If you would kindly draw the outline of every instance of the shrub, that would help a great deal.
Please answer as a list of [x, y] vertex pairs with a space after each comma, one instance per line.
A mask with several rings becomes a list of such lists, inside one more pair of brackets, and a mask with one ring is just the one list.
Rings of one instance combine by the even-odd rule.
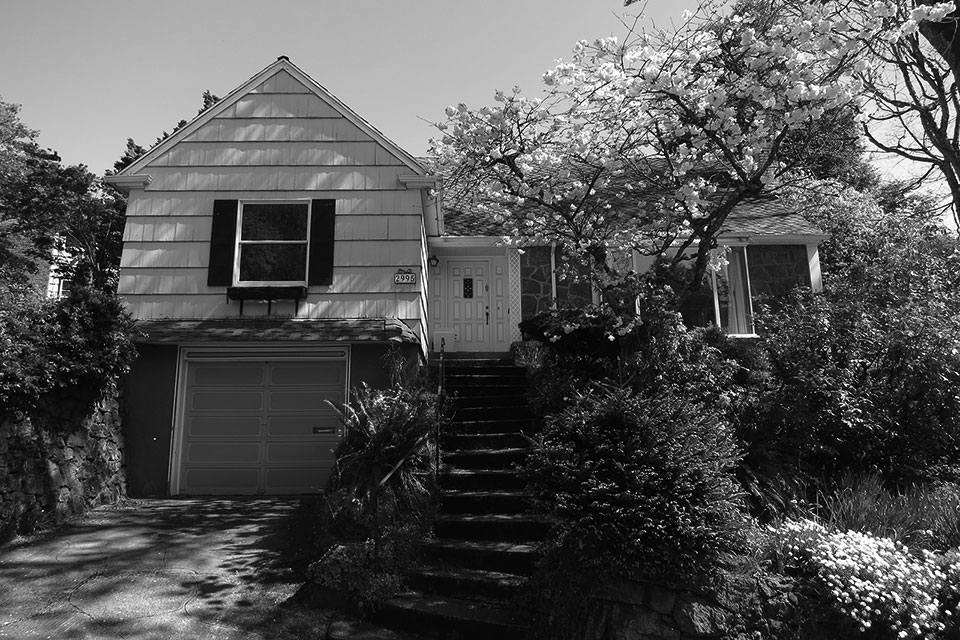
[[417, 546], [429, 532], [428, 518], [433, 490], [431, 469], [434, 459], [434, 436], [438, 420], [444, 419], [446, 406], [441, 398], [418, 385], [404, 386], [399, 381], [412, 378], [406, 359], [398, 350], [391, 350], [384, 361], [394, 385], [385, 389], [372, 389], [366, 385], [353, 390], [350, 402], [340, 411], [346, 434], [336, 452], [336, 462], [325, 495], [328, 548], [322, 558], [311, 566], [310, 574], [316, 582], [346, 595], [364, 612], [401, 588], [403, 572], [409, 568]]
[[687, 331], [676, 308], [676, 297], [658, 269], [648, 274], [627, 276], [604, 292], [607, 301], [599, 305], [549, 311], [521, 323], [525, 331], [543, 341], [546, 352], [533, 376], [532, 406], [538, 415], [543, 416], [562, 410], [574, 396], [571, 391], [597, 381], [612, 381], [649, 396], [661, 393], [686, 397], [694, 402], [721, 406], [729, 403], [732, 378], [737, 369], [736, 363], [726, 358], [716, 346], [704, 338], [704, 330]]
[[599, 386], [576, 395], [575, 403], [559, 414], [548, 417], [527, 464], [526, 473], [539, 509], [553, 519], [555, 544], [575, 554], [585, 566], [609, 568], [631, 575], [678, 577], [709, 572], [721, 554], [737, 547], [737, 526], [741, 520], [738, 490], [731, 472], [738, 456], [729, 429], [709, 409], [674, 396], [645, 397], [621, 386]]
[[762, 337], [751, 345], [731, 345], [732, 340], [713, 336], [710, 341], [727, 356], [737, 360], [742, 372], [733, 378], [737, 386], [728, 415], [745, 449], [740, 477], [753, 494], [760, 512], [782, 512], [803, 486], [816, 481], [837, 482], [844, 473], [880, 472], [886, 485], [896, 487], [960, 479], [960, 351], [957, 342], [960, 326], [939, 316], [926, 317], [927, 305], [916, 304], [897, 310], [863, 309], [859, 300], [797, 290], [776, 312], [766, 310], [758, 314], [757, 325]]
[[329, 485], [331, 491], [341, 490], [346, 503], [357, 503], [363, 515], [371, 517], [375, 532], [379, 531], [381, 516], [403, 512], [420, 514], [429, 506], [431, 491], [429, 471], [433, 463], [433, 435], [442, 411], [437, 395], [423, 390], [405, 388], [397, 384], [387, 389], [372, 389], [365, 385], [353, 391], [351, 401], [341, 413], [346, 435], [336, 450], [336, 461]]
[[412, 564], [423, 536], [423, 531], [415, 522], [393, 523], [385, 529], [381, 549], [377, 550], [376, 542], [371, 538], [362, 540], [342, 541], [330, 547], [322, 557], [308, 568], [307, 576], [319, 584], [347, 596], [362, 612], [368, 613], [377, 607], [380, 602], [396, 593], [402, 588], [404, 571]]
[[105, 388], [127, 369], [135, 356], [132, 340], [133, 322], [123, 310], [121, 301], [115, 294], [84, 287], [75, 287], [67, 298], [56, 301], [39, 299], [27, 290], [13, 285], [4, 285], [0, 291], [0, 347], [4, 356], [0, 361], [0, 408], [7, 415], [32, 413], [42, 403], [44, 396], [56, 393], [59, 401], [69, 397], [84, 414], [100, 396]]
[[861, 632], [870, 632], [873, 638], [925, 638], [944, 630], [938, 596], [944, 585], [944, 575], [932, 553], [925, 552], [919, 557], [910, 554], [906, 547], [889, 539], [852, 531], [844, 532], [830, 531], [812, 520], [787, 521], [771, 533], [776, 543], [775, 557], [785, 570], [798, 573], [817, 583], [832, 606], [858, 626]]

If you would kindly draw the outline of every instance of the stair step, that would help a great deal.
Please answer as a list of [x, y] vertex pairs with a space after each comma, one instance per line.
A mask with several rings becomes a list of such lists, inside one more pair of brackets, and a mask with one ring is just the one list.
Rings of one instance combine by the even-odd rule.
[[447, 365], [444, 369], [444, 378], [447, 385], [455, 384], [472, 381], [491, 383], [500, 380], [500, 384], [509, 384], [514, 383], [525, 384], [527, 380], [527, 371], [522, 368], [510, 366], [465, 367]]
[[504, 491], [471, 491], [443, 492], [441, 496], [441, 510], [445, 513], [451, 514], [458, 513], [472, 513], [476, 514], [487, 513], [524, 513], [530, 508], [530, 497], [527, 493], [516, 491]]
[[442, 455], [443, 462], [457, 468], [464, 469], [512, 469], [522, 464], [529, 454], [529, 447], [519, 447], [521, 448], [491, 449], [447, 452]]
[[471, 419], [459, 418], [455, 415], [451, 420], [450, 424], [445, 427], [444, 433], [454, 435], [488, 434], [532, 432], [534, 428], [533, 418], [520, 417], [516, 416], [496, 419]]
[[506, 395], [500, 395], [486, 394], [488, 395], [459, 397], [454, 400], [453, 404], [454, 410], [464, 410], [478, 408], [487, 409], [494, 408], [517, 407], [524, 407], [528, 406], [528, 401], [522, 394]]
[[530, 446], [530, 441], [520, 433], [514, 432], [506, 432], [502, 433], [451, 433], [443, 436], [442, 449], [446, 451], [468, 451], [501, 448], [521, 448]]
[[541, 540], [546, 534], [549, 527], [547, 522], [539, 518], [523, 514], [440, 514], [435, 519], [435, 532], [439, 538], [450, 538], [470, 540], [532, 541]]
[[406, 578], [414, 589], [428, 593], [436, 593], [471, 600], [476, 599], [492, 602], [502, 602], [511, 598], [528, 580], [523, 576], [483, 569], [444, 565], [420, 565], [407, 572]]
[[528, 629], [524, 624], [522, 614], [511, 607], [428, 594], [413, 592], [400, 595], [387, 600], [375, 616], [375, 621], [390, 627], [408, 630], [423, 634], [432, 634], [445, 640], [487, 640], [492, 637], [501, 640], [521, 640], [526, 636]]
[[483, 569], [521, 575], [531, 575], [538, 558], [535, 545], [500, 541], [466, 540], [446, 539], [433, 541], [423, 545], [424, 556], [429, 560], [454, 564], [461, 567]]
[[526, 419], [531, 420], [534, 416], [526, 404], [516, 406], [495, 406], [455, 408], [453, 414], [451, 421], [455, 423], [483, 421], [496, 421]]
[[525, 389], [528, 384], [524, 376], [505, 373], [495, 373], [466, 375], [445, 373], [444, 380], [444, 388], [449, 392], [457, 392], [462, 389], [480, 387], [485, 388], [508, 387], [516, 389]]
[[526, 384], [522, 383], [512, 382], [513, 383], [498, 384], [468, 385], [458, 386], [452, 389], [447, 384], [447, 390], [449, 394], [455, 392], [458, 399], [462, 399], [470, 397], [481, 397], [489, 395], [500, 396], [508, 396], [525, 397], [527, 390]]
[[333, 621], [328, 628], [326, 638], [328, 640], [420, 640], [420, 636], [398, 632], [375, 625], [371, 623], [349, 618], [340, 618]]
[[[448, 363], [452, 362], [461, 364], [466, 367], [475, 364], [478, 366], [485, 366], [489, 364], [514, 366], [514, 357], [511, 351], [495, 352], [454, 352], [446, 351], [443, 356]], [[429, 359], [431, 364], [439, 361], [439, 352], [432, 352]]]
[[450, 470], [442, 472], [439, 477], [439, 486], [446, 491], [462, 491], [521, 490], [525, 488], [526, 482], [516, 471], [499, 469], [497, 470]]

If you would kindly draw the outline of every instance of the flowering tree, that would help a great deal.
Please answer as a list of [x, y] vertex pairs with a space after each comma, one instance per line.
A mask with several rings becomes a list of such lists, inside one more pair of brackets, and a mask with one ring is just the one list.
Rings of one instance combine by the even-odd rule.
[[[774, 10], [755, 10], [760, 2], [747, 3], [746, 10], [723, 16], [718, 3], [708, 0], [672, 31], [644, 29], [636, 22], [623, 43], [611, 37], [577, 44], [569, 61], [561, 61], [543, 76], [547, 91], [542, 98], [524, 97], [519, 90], [496, 93], [496, 105], [473, 110], [462, 104], [448, 109], [432, 148], [450, 177], [448, 188], [457, 196], [477, 201], [503, 224], [504, 234], [511, 242], [556, 242], [566, 253], [591, 258], [600, 284], [615, 271], [609, 260], [611, 252], [632, 249], [647, 255], [669, 255], [672, 266], [693, 266], [691, 282], [696, 287], [710, 263], [723, 222], [739, 203], [774, 192], [798, 166], [797, 144], [809, 142], [852, 109], [862, 85], [856, 76], [863, 45], [838, 7], [828, 3], [799, 6], [778, 2]], [[867, 26], [880, 32], [886, 23]]]
[[857, 75], [864, 85], [866, 119], [864, 129], [868, 138], [879, 148], [927, 167], [926, 175], [939, 174], [949, 187], [954, 220], [960, 225], [960, 96], [960, 40], [955, 39], [959, 17], [953, 2], [936, 2], [932, 0], [882, 1], [856, 0], [842, 3], [842, 11], [854, 29], [852, 36], [860, 42], [871, 63], [862, 66]]

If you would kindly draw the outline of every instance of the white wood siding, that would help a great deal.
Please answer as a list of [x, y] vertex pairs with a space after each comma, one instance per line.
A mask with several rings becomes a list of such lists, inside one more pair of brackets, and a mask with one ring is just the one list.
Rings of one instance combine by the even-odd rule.
[[[307, 300], [300, 305], [298, 317], [397, 317], [421, 328], [424, 239], [420, 190], [405, 190], [397, 176], [413, 173], [395, 156], [285, 71], [278, 72], [141, 170], [153, 177], [146, 189], [129, 195], [119, 289], [134, 316], [140, 319], [237, 317], [240, 303], [226, 301], [224, 288], [206, 286], [213, 204], [215, 199], [336, 199], [336, 229], [333, 285], [310, 288]], [[416, 271], [418, 285], [393, 285], [393, 275], [400, 268]], [[266, 305], [248, 301], [244, 305], [244, 316], [266, 315]], [[293, 315], [293, 302], [274, 302], [274, 315]]]

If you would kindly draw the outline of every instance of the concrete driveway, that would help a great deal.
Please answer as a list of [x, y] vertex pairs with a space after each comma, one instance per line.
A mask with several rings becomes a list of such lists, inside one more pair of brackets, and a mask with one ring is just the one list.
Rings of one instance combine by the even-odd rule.
[[303, 580], [311, 533], [311, 501], [292, 499], [173, 499], [132, 502], [121, 507], [94, 510], [86, 519], [32, 539], [20, 539], [0, 549], [0, 638], [23, 640], [36, 638], [147, 639], [201, 638], [213, 640], [270, 638], [295, 639], [325, 638], [331, 613], [279, 606], [295, 592]]

